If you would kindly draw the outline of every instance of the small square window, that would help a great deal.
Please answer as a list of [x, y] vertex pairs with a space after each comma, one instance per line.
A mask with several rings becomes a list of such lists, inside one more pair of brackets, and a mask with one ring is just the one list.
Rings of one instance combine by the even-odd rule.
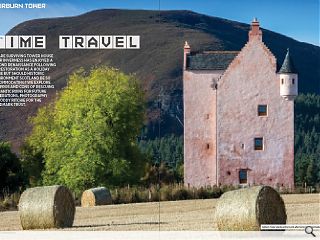
[[263, 150], [264, 146], [263, 145], [263, 138], [254, 138], [254, 150]]
[[239, 180], [240, 184], [247, 184], [247, 170], [245, 169], [241, 169], [239, 172]]
[[267, 105], [258, 105], [258, 116], [267, 116]]

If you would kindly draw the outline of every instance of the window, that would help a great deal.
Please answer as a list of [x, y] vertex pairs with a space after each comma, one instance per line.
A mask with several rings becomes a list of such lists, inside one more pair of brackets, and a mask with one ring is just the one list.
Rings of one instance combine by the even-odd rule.
[[210, 144], [208, 142], [206, 145], [207, 150], [208, 149], [210, 148]]
[[292, 82], [293, 86], [295, 83], [295, 79], [293, 77]]
[[239, 180], [240, 184], [247, 184], [247, 170], [245, 169], [240, 169], [239, 174]]
[[258, 105], [258, 116], [267, 116], [267, 105]]
[[254, 150], [263, 150], [263, 138], [254, 138]]
[[284, 79], [281, 79], [281, 83], [283, 86], [284, 82]]

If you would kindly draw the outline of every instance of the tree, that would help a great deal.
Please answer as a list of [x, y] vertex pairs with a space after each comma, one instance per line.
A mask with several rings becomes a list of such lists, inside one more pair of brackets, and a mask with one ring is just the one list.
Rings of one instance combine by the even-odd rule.
[[176, 182], [176, 179], [175, 172], [163, 163], [159, 164], [153, 164], [148, 163], [145, 168], [145, 175], [142, 179], [144, 183], [148, 186], [159, 184], [159, 183], [164, 184], [171, 184]]
[[10, 146], [8, 143], [4, 142], [0, 142], [0, 195], [2, 195], [4, 191], [5, 192], [11, 193], [19, 189], [19, 187], [23, 187], [24, 185], [24, 177], [19, 160], [15, 154], [11, 152]]
[[295, 100], [295, 182], [301, 184], [306, 183], [309, 185], [316, 185], [320, 183], [320, 114], [320, 96], [318, 95], [306, 94], [308, 95], [300, 94]]
[[53, 117], [54, 107], [52, 103], [39, 109], [36, 117], [30, 120], [33, 126], [32, 134], [26, 138], [26, 140], [22, 146], [21, 151], [21, 155], [20, 159], [22, 166], [24, 170], [28, 175], [29, 185], [33, 187], [33, 186], [42, 185], [42, 176], [41, 174], [44, 168], [45, 163], [44, 160], [44, 148], [45, 146], [43, 141], [46, 137], [49, 132], [53, 130]]
[[[139, 141], [139, 147], [144, 154], [148, 157], [151, 163], [146, 169], [144, 179], [146, 183], [155, 183], [155, 176], [160, 173], [156, 173], [159, 169], [163, 172], [163, 176], [162, 182], [168, 183], [181, 182], [183, 179], [183, 138], [172, 135], [168, 135], [161, 138], [157, 138], [153, 140], [143, 140]], [[160, 168], [156, 168], [156, 165], [160, 165]]]
[[140, 180], [143, 169], [143, 157], [136, 145], [136, 139], [143, 125], [145, 105], [143, 93], [135, 77], [131, 75], [126, 75], [115, 69], [104, 67], [92, 69], [88, 74], [82, 69], [70, 76], [67, 86], [59, 95], [54, 105], [42, 108], [32, 120], [33, 126], [32, 134], [26, 139], [26, 145], [32, 148], [35, 154], [41, 152], [43, 157], [44, 167], [42, 174], [44, 184], [64, 184], [77, 192], [87, 188], [102, 185], [119, 185]]
[[317, 182], [317, 173], [320, 171], [315, 163], [315, 155], [313, 155], [313, 154], [309, 156], [307, 169], [306, 170], [306, 180], [307, 184], [312, 185], [316, 184]]

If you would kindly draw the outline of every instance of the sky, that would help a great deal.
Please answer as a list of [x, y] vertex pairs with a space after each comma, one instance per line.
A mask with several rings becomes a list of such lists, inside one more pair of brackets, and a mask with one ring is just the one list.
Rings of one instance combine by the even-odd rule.
[[245, 23], [250, 23], [255, 16], [260, 22], [261, 27], [293, 38], [299, 41], [306, 42], [320, 46], [319, 39], [319, 0], [88, 0], [90, 1], [82, 0], [27, 0], [23, 1], [19, 0], [0, 0], [0, 5], [4, 3], [47, 3], [46, 9], [6, 9], [0, 8], [0, 35], [4, 35], [13, 27], [19, 23], [30, 19], [72, 16], [98, 9], [114, 8], [119, 9], [135, 9], [158, 10], [160, 5], [160, 10], [190, 10], [212, 16], [214, 16]]

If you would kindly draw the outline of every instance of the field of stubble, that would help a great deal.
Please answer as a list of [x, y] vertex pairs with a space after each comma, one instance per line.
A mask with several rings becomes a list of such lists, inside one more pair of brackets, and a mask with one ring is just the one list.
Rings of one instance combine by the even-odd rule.
[[[214, 222], [215, 206], [218, 199], [211, 199], [207, 200], [194, 200], [167, 202], [161, 202], [159, 212], [159, 203], [146, 203], [119, 205], [114, 205], [85, 208], [77, 207], [76, 212], [74, 226], [64, 230], [111, 230], [115, 231], [119, 230], [123, 231], [130, 230], [159, 230], [159, 219], [160, 221], [160, 230], [216, 230], [216, 226]], [[290, 195], [282, 195], [286, 205], [288, 219], [288, 223], [293, 224], [320, 224], [320, 194], [294, 194]], [[21, 230], [18, 211], [0, 212], [0, 230]]]

